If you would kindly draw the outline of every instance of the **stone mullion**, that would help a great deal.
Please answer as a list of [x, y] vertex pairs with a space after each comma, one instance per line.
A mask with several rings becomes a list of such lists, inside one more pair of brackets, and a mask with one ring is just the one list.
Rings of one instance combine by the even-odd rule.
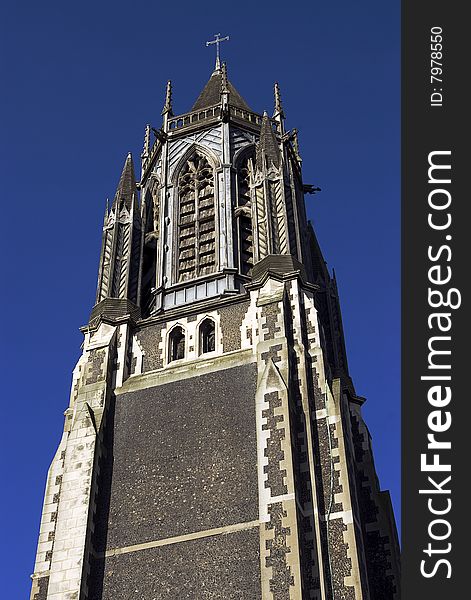
[[195, 174], [194, 177], [194, 182], [195, 204], [195, 213], [194, 211], [195, 218], [195, 234], [194, 239], [195, 257], [194, 272], [196, 277], [200, 276], [199, 275], [199, 238], [199, 196], [198, 183]]

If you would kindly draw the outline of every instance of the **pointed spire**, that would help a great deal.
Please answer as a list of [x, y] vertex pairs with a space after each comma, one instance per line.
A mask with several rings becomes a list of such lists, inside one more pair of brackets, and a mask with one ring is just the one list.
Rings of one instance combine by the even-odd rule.
[[170, 80], [167, 81], [165, 103], [162, 111], [162, 115], [168, 114], [169, 116], [173, 116], [172, 107], [172, 84]]
[[140, 157], [144, 159], [148, 158], [150, 151], [150, 132], [151, 128], [149, 124], [147, 124], [145, 130], [145, 135], [144, 140], [143, 151]]
[[278, 82], [275, 82], [274, 87], [274, 96], [275, 106], [274, 117], [279, 116], [283, 118], [284, 118], [284, 114], [282, 106], [281, 95], [279, 86]]
[[131, 200], [130, 211], [131, 215], [134, 215], [134, 213], [137, 207], [137, 195], [135, 194], [133, 194]]
[[293, 148], [295, 152], [296, 157], [299, 162], [303, 162], [302, 161], [299, 151], [299, 147], [298, 132], [297, 128], [293, 128], [291, 136], [292, 141], [293, 145]]
[[221, 72], [221, 94], [228, 93], [229, 93], [228, 83], [227, 74], [227, 67], [225, 61], [222, 65]]
[[134, 167], [131, 152], [129, 152], [126, 159], [118, 185], [113, 204], [113, 206], [123, 201], [128, 209], [130, 209], [133, 197], [137, 191], [136, 181], [134, 171]]
[[280, 164], [280, 152], [275, 133], [273, 130], [271, 121], [266, 111], [264, 111], [262, 120], [260, 138], [258, 145], [257, 143], [256, 160], [258, 169], [261, 170], [264, 164], [264, 160], [266, 166], [270, 166], [270, 161], [278, 168]]
[[245, 101], [229, 80], [227, 76], [227, 68], [224, 63], [221, 68], [214, 70], [209, 80], [198, 97], [191, 110], [201, 110], [208, 107], [213, 106], [221, 102], [221, 92], [230, 93], [230, 105], [249, 111], [252, 111]]
[[104, 226], [106, 226], [108, 220], [109, 214], [109, 200], [107, 197], [105, 205], [104, 222]]

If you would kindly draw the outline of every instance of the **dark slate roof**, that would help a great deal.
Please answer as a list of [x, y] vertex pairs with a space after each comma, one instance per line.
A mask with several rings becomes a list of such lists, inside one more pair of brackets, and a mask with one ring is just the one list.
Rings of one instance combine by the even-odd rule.
[[114, 206], [119, 200], [124, 199], [126, 206], [130, 210], [133, 197], [137, 190], [133, 162], [131, 152], [127, 156], [119, 182], [113, 204]]
[[280, 164], [280, 152], [278, 143], [269, 118], [266, 111], [263, 116], [261, 128], [260, 139], [257, 148], [257, 154], [256, 158], [258, 166], [261, 168], [264, 158], [266, 158], [268, 162], [267, 167], [271, 161], [278, 168]]
[[[216, 69], [213, 73], [197, 99], [191, 110], [200, 110], [219, 103], [221, 99], [222, 69]], [[229, 80], [227, 81], [227, 85], [229, 93], [229, 104], [250, 111], [251, 109]]]

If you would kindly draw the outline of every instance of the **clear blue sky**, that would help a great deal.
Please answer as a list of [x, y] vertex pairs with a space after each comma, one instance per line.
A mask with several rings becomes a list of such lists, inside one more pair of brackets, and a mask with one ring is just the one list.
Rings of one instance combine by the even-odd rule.
[[305, 182], [322, 187], [322, 193], [307, 197], [308, 208], [329, 266], [335, 268], [340, 289], [350, 368], [358, 393], [369, 398], [364, 411], [372, 435], [381, 484], [392, 492], [397, 514], [399, 509], [399, 376], [400, 216], [399, 127], [399, 1], [276, 2], [168, 2], [134, 1], [34, 2], [30, 0], [3, 4], [0, 28], [2, 83], [1, 103], [2, 275], [2, 492], [3, 513], [0, 597], [10, 600], [29, 598], [29, 575], [33, 569], [46, 472], [60, 438], [74, 364], [80, 353], [81, 336], [78, 327], [86, 323], [94, 299], [105, 198], [113, 196], [126, 153], [131, 150], [138, 162], [146, 122], [159, 127], [166, 79], [174, 81], [174, 111], [187, 112], [212, 71], [215, 52], [204, 45], [217, 31], [232, 38], [221, 46], [231, 80], [255, 111], [272, 110], [272, 82], [280, 82], [288, 126], [299, 128]]

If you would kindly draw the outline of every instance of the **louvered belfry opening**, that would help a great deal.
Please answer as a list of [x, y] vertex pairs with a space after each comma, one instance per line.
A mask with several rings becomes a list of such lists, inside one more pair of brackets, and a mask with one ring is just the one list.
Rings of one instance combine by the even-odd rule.
[[253, 231], [251, 205], [250, 186], [249, 188], [250, 178], [249, 162], [253, 157], [253, 152], [244, 156], [238, 165], [237, 174], [237, 194], [235, 216], [235, 224], [237, 235], [239, 272], [250, 277], [253, 265]]
[[196, 150], [187, 161], [183, 167], [178, 180], [179, 192], [178, 273], [178, 281], [185, 281], [214, 272], [216, 267], [215, 216], [214, 171], [206, 157]]

